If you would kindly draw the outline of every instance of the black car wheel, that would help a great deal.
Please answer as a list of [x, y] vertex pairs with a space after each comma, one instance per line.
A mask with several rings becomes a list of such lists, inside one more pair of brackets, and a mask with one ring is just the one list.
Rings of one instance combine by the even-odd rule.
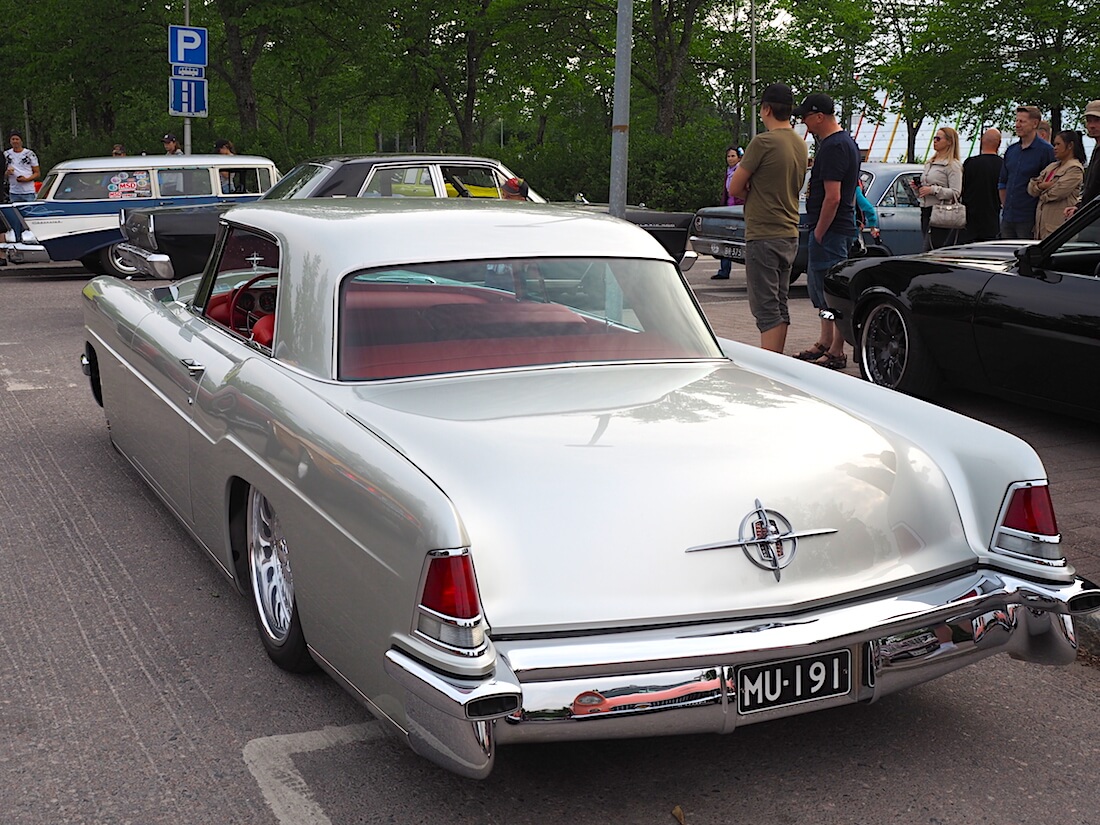
[[940, 384], [940, 377], [918, 333], [902, 308], [892, 300], [880, 299], [870, 307], [860, 330], [860, 369], [864, 377], [871, 382], [913, 395], [922, 396], [932, 393]]

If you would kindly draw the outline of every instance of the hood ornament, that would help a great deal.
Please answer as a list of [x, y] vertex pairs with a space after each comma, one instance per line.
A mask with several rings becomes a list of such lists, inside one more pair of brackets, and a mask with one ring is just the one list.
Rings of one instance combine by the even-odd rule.
[[794, 557], [798, 538], [836, 533], [836, 529], [828, 528], [794, 531], [790, 523], [782, 514], [764, 507], [760, 500], [755, 499], [755, 508], [741, 520], [738, 540], [720, 542], [688, 548], [686, 553], [740, 547], [750, 562], [763, 569], [772, 571], [777, 582], [781, 579], [781, 570], [790, 564]]

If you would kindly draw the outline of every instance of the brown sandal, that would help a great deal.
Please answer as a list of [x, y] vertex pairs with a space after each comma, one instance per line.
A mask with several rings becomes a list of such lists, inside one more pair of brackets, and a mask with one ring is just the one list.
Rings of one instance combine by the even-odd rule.
[[841, 370], [847, 368], [847, 358], [845, 354], [836, 355], [832, 355], [827, 352], [817, 360], [812, 362], [816, 364], [832, 370]]
[[811, 348], [797, 353], [794, 357], [800, 360], [807, 361], [816, 361], [828, 353], [828, 347], [824, 346], [819, 343], [815, 343]]

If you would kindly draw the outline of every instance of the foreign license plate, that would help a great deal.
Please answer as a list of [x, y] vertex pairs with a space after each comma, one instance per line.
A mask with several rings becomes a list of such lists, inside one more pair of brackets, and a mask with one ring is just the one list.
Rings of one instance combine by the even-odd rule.
[[849, 650], [839, 650], [818, 655], [741, 667], [736, 670], [736, 681], [738, 693], [738, 714], [745, 715], [781, 707], [815, 701], [851, 693], [851, 654]]

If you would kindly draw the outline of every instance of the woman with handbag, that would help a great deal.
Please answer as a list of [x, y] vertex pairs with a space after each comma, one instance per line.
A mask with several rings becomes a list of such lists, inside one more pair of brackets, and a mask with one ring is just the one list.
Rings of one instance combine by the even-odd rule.
[[959, 156], [959, 143], [957, 131], [950, 127], [939, 127], [933, 138], [934, 155], [926, 162], [918, 191], [921, 201], [921, 223], [927, 249], [936, 249], [956, 242], [960, 229], [965, 227], [965, 210], [960, 201], [962, 188], [962, 166]]
[[1084, 173], [1085, 154], [1080, 132], [1065, 130], [1056, 135], [1053, 143], [1055, 160], [1028, 182], [1028, 194], [1038, 198], [1034, 237], [1038, 239], [1044, 238], [1065, 222], [1065, 209], [1078, 205]]

